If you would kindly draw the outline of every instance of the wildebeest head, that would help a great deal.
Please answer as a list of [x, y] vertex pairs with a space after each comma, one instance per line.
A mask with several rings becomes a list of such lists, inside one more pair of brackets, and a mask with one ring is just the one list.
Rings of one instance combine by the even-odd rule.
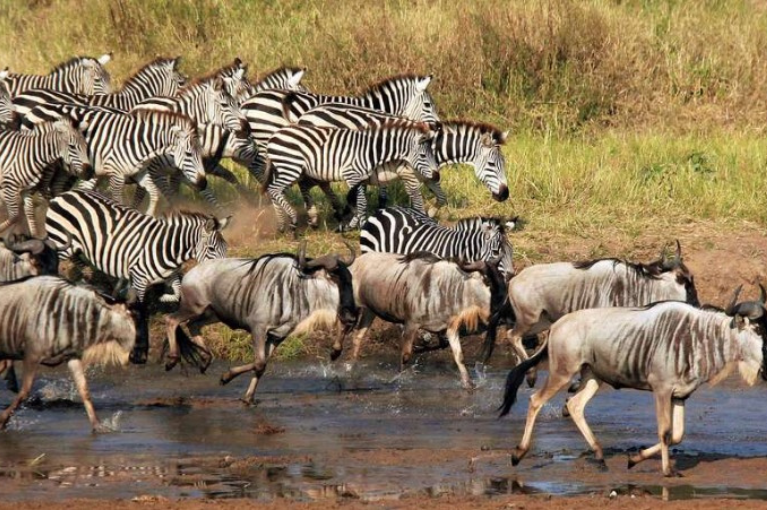
[[491, 304], [490, 302], [491, 321], [496, 321], [500, 319], [510, 311], [510, 306], [508, 298], [508, 288], [507, 281], [500, 267], [504, 256], [500, 255], [488, 261], [482, 260], [459, 263], [461, 269], [467, 272], [477, 271], [481, 273], [485, 281], [491, 292]]
[[760, 297], [758, 301], [752, 301], [737, 303], [738, 296], [742, 288], [742, 285], [735, 290], [733, 297], [725, 312], [729, 316], [733, 317], [731, 324], [732, 329], [737, 327], [740, 331], [749, 330], [759, 337], [761, 341], [761, 348], [762, 358], [760, 374], [763, 380], [767, 381], [767, 310], [765, 307], [765, 301], [767, 301], [767, 292], [762, 284], [759, 284], [760, 292]]
[[57, 275], [59, 262], [58, 251], [67, 250], [71, 244], [71, 235], [68, 234], [69, 241], [66, 246], [59, 248], [50, 240], [30, 239], [14, 239], [8, 242], [2, 242], [6, 247], [17, 255], [22, 260], [28, 263], [31, 270], [31, 275], [37, 276], [44, 275]]
[[298, 255], [298, 266], [302, 273], [318, 277], [325, 277], [332, 281], [339, 291], [339, 298], [338, 317], [347, 332], [357, 323], [358, 311], [355, 303], [352, 282], [352, 276], [348, 268], [354, 261], [354, 247], [343, 241], [350, 250], [352, 255], [350, 260], [345, 260], [337, 255], [327, 255], [308, 261], [305, 256], [305, 243], [300, 247]]
[[667, 258], [665, 254], [665, 246], [661, 253], [660, 260], [656, 263], [662, 272], [672, 272], [676, 277], [676, 283], [684, 287], [687, 303], [697, 307], [700, 306], [694, 282], [694, 277], [682, 260], [680, 242], [676, 240], [676, 254], [671, 258]]

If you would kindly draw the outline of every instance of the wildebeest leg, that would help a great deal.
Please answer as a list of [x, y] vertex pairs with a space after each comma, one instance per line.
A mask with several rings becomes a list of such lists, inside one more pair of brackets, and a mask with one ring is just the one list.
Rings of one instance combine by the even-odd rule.
[[523, 438], [512, 454], [512, 464], [517, 465], [530, 449], [532, 439], [532, 435], [536, 418], [543, 406], [547, 402], [558, 392], [567, 385], [573, 374], [563, 370], [558, 372], [552, 368], [551, 372], [542, 389], [534, 393], [530, 398], [528, 411]]
[[401, 346], [401, 360], [400, 371], [404, 370], [405, 365], [411, 360], [413, 352], [413, 344], [418, 332], [418, 326], [413, 324], [406, 324]]
[[[517, 364], [529, 358], [523, 344], [523, 338], [527, 328], [518, 327], [519, 323], [506, 335], [517, 357]], [[537, 372], [535, 368], [531, 368], [527, 373], [526, 381], [531, 388], [535, 386], [537, 376]]]
[[[254, 370], [255, 373], [250, 383], [243, 400], [246, 404], [250, 405], [254, 403], [254, 395], [260, 380], [266, 368], [266, 362], [260, 371], [257, 367]], [[270, 358], [276, 347], [278, 342], [268, 336], [265, 351], [265, 361]]]
[[35, 375], [40, 363], [36, 361], [25, 359], [24, 362], [24, 368], [22, 380], [22, 387], [15, 399], [0, 415], [0, 429], [5, 429], [7, 423], [15, 410], [23, 401], [27, 399], [31, 390]]
[[180, 310], [172, 314], [167, 315], [165, 319], [166, 327], [166, 335], [169, 345], [169, 350], [165, 367], [166, 371], [171, 370], [178, 362], [180, 358], [179, 354], [177, 337], [176, 336], [177, 329], [185, 323], [199, 315], [199, 311], [187, 309], [182, 303]]
[[464, 364], [464, 360], [459, 335], [457, 329], [448, 329], [446, 335], [454, 357], [455, 362], [459, 370], [462, 384], [465, 389], [469, 390], [473, 388], [473, 385], [467, 370]]
[[255, 378], [259, 377], [265, 369], [266, 363], [266, 331], [263, 327], [253, 330], [251, 334], [252, 338], [255, 358], [254, 362], [231, 368], [223, 374], [220, 381], [223, 385], [228, 384], [232, 380], [243, 373], [252, 371], [256, 372]]
[[[684, 435], [684, 416], [685, 404], [684, 400], [678, 399], [672, 399], [672, 419], [671, 445], [679, 444], [682, 440]], [[628, 457], [628, 468], [631, 469], [637, 464], [649, 458], [658, 453], [662, 448], [662, 443], [659, 442], [653, 446], [640, 451], [637, 455]]]
[[574, 422], [595, 454], [595, 458], [602, 469], [606, 469], [606, 465], [604, 461], [602, 447], [595, 438], [593, 433], [585, 419], [584, 411], [587, 403], [597, 392], [601, 383], [588, 368], [582, 379], [581, 390], [567, 402], [567, 409]]
[[18, 383], [13, 363], [13, 360], [4, 360], [0, 362], [0, 375], [4, 373], [4, 378], [6, 382], [6, 386], [8, 390], [14, 393], [18, 393], [19, 390]]
[[361, 313], [358, 323], [356, 327], [357, 331], [353, 338], [352, 362], [358, 360], [363, 338], [365, 338], [369, 329], [375, 318], [375, 314], [370, 309], [366, 308]]
[[68, 366], [81, 398], [90, 422], [93, 432], [105, 432], [108, 430], [101, 425], [96, 415], [95, 410], [90, 395], [81, 360], [77, 359], [72, 359], [68, 361]]

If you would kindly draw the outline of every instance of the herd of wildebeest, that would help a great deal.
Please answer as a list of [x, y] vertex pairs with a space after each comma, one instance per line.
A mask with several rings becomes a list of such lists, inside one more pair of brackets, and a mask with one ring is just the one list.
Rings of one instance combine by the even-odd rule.
[[[654, 392], [659, 443], [630, 457], [629, 467], [661, 451], [663, 474], [672, 476], [668, 447], [683, 440], [685, 400], [703, 383], [721, 381], [735, 366], [749, 385], [767, 376], [767, 323], [764, 287], [758, 301], [738, 302], [739, 287], [726, 309], [699, 304], [693, 277], [683, 262], [680, 243], [651, 263], [640, 263], [611, 259], [533, 265], [515, 273], [509, 239], [515, 219], [469, 217], [450, 226], [440, 224], [421, 196], [422, 183], [435, 195], [437, 209], [448, 202], [439, 184], [440, 169], [468, 163], [497, 202], [509, 198], [503, 145], [508, 133], [481, 122], [440, 119], [428, 88], [431, 76], [398, 75], [376, 83], [357, 96], [330, 96], [310, 92], [301, 84], [306, 69], [283, 67], [251, 82], [241, 59], [192, 81], [179, 71], [179, 58], [157, 58], [140, 69], [114, 92], [106, 67], [112, 56], [72, 58], [46, 75], [21, 74], [17, 69], [0, 71], [0, 197], [8, 213], [0, 229], [0, 368], [16, 397], [0, 416], [3, 428], [30, 392], [39, 365], [68, 365], [94, 430], [102, 429], [88, 393], [84, 369], [89, 363], [147, 363], [149, 347], [147, 288], [160, 283], [167, 287], [159, 300], [179, 307], [165, 318], [167, 342], [166, 370], [183, 360], [205, 371], [213, 358], [203, 339], [202, 326], [219, 322], [251, 333], [255, 360], [223, 373], [221, 384], [249, 371], [253, 375], [243, 400], [251, 404], [270, 355], [287, 336], [324, 328], [336, 333], [330, 358], [340, 357], [347, 337], [352, 337], [354, 361], [375, 318], [402, 325], [401, 365], [409, 363], [421, 330], [434, 335], [422, 349], [451, 348], [464, 389], [474, 387], [461, 352], [461, 336], [485, 333], [481, 362], [490, 360], [499, 327], [504, 329], [518, 362], [507, 378], [500, 414], [508, 413], [525, 378], [534, 387], [537, 366], [547, 358], [549, 371], [544, 387], [531, 395], [524, 435], [512, 458], [514, 465], [529, 451], [536, 414], [559, 390], [571, 387], [566, 409], [603, 466], [603, 452], [584, 418], [584, 408], [602, 384]], [[340, 231], [360, 230], [360, 252], [345, 240], [351, 254], [308, 257], [303, 242], [298, 253], [273, 253], [253, 259], [227, 258], [225, 230], [234, 219], [206, 183], [210, 176], [220, 177], [247, 194], [248, 188], [219, 163], [226, 157], [245, 167], [273, 203], [281, 230], [295, 230], [299, 219], [284, 192], [297, 183], [312, 228], [320, 223], [310, 190], [317, 185], [325, 193]], [[175, 208], [182, 181], [201, 194], [213, 214]], [[411, 207], [387, 207], [387, 182], [402, 179]], [[82, 281], [84, 266], [112, 280], [107, 290]], [[378, 210], [367, 212], [367, 184], [378, 185]], [[529, 357], [522, 339], [548, 332]], [[329, 185], [343, 181], [349, 188], [345, 205]], [[46, 202], [44, 229], [35, 220], [35, 202]], [[71, 261], [68, 279], [58, 276], [60, 261]], [[124, 186], [135, 184], [131, 205], [124, 203]], [[198, 263], [182, 276], [182, 265], [193, 258]], [[13, 362], [23, 365], [19, 388]]]

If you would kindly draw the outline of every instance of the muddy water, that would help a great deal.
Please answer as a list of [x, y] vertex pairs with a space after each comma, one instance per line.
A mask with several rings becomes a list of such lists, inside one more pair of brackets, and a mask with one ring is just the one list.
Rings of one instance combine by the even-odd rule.
[[[733, 377], [718, 387], [702, 389], [687, 403], [687, 438], [673, 456], [686, 478], [665, 481], [659, 474], [659, 461], [651, 460], [629, 472], [625, 465], [626, 451], [654, 443], [657, 436], [651, 394], [603, 389], [587, 408], [587, 417], [607, 453], [609, 470], [603, 473], [589, 462], [585, 443], [570, 419], [561, 418], [562, 394], [540, 413], [534, 448], [520, 466], [510, 467], [507, 453], [521, 437], [527, 398], [532, 390], [522, 389], [518, 406], [506, 420], [495, 419], [507, 370], [502, 353], [479, 379], [479, 389], [470, 393], [460, 389], [457, 374], [447, 354], [421, 355], [415, 367], [398, 376], [392, 361], [368, 360], [350, 371], [342, 364], [314, 361], [272, 363], [259, 389], [259, 405], [247, 408], [237, 400], [247, 388], [246, 376], [222, 388], [217, 378], [228, 366], [218, 362], [205, 375], [179, 370], [166, 374], [159, 365], [90, 372], [89, 381], [99, 417], [116, 432], [93, 435], [69, 377], [64, 370], [44, 370], [35, 385], [34, 398], [12, 421], [9, 430], [0, 434], [0, 499], [9, 500], [76, 498], [130, 498], [142, 495], [215, 498], [236, 497], [309, 500], [325, 498], [394, 499], [407, 495], [539, 493], [561, 494], [604, 493], [658, 494], [671, 499], [718, 496], [767, 499], [767, 486], [759, 475], [767, 465], [767, 414], [763, 387], [745, 389]], [[0, 402], [8, 402], [12, 395], [2, 388]], [[468, 459], [479, 456], [471, 471]]]

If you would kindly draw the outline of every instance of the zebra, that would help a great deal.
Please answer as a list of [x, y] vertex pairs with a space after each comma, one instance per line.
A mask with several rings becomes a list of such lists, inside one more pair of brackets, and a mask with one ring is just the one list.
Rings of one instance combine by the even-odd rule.
[[5, 204], [8, 211], [8, 218], [0, 224], [0, 232], [5, 231], [19, 220], [19, 208], [22, 202], [30, 233], [36, 237], [43, 237], [38, 230], [35, 219], [32, 195], [44, 180], [44, 175], [51, 165], [61, 161], [71, 174], [80, 178], [90, 178], [93, 172], [88, 156], [86, 141], [68, 118], [38, 125], [33, 131], [0, 131], [0, 197]]
[[403, 254], [409, 254], [421, 251], [429, 252], [443, 258], [457, 257], [467, 261], [483, 260], [487, 261], [500, 257], [499, 269], [508, 281], [514, 274], [512, 246], [506, 234], [515, 227], [516, 218], [508, 221], [498, 218], [477, 217], [460, 220], [452, 227], [440, 225], [426, 215], [415, 210], [401, 207], [390, 207], [378, 211], [368, 218], [361, 231], [360, 238], [361, 253], [372, 252], [383, 252]]
[[[83, 131], [87, 142], [90, 158], [96, 171], [94, 179], [80, 184], [81, 189], [94, 189], [98, 179], [108, 177], [112, 197], [121, 202], [126, 178], [130, 178], [147, 191], [151, 197], [159, 197], [159, 193], [147, 170], [147, 165], [155, 158], [171, 159], [187, 179], [200, 189], [204, 189], [207, 185], [195, 124], [187, 117], [173, 113], [153, 111], [140, 111], [129, 114], [69, 105], [41, 105], [32, 110], [24, 120], [62, 116], [69, 116], [77, 121], [86, 122], [88, 127]], [[150, 203], [148, 214], [152, 215], [156, 206], [156, 200]]]
[[[177, 113], [187, 116], [199, 124], [205, 124], [212, 123], [221, 125], [229, 129], [237, 130], [248, 124], [235, 99], [227, 92], [227, 84], [231, 79], [215, 75], [202, 78], [193, 81], [187, 85], [174, 98], [162, 97], [154, 97], [146, 99], [134, 107], [131, 111], [163, 111]], [[241, 69], [233, 73], [237, 77], [242, 77], [245, 72]]]
[[297, 126], [282, 129], [271, 139], [267, 149], [267, 167], [266, 190], [277, 212], [281, 230], [284, 226], [286, 213], [291, 219], [291, 228], [295, 228], [297, 221], [296, 213], [284, 198], [284, 190], [303, 176], [322, 182], [345, 181], [350, 190], [348, 199], [356, 196], [356, 214], [345, 228], [356, 228], [364, 218], [366, 211], [365, 183], [377, 166], [393, 161], [405, 161], [428, 178], [439, 178], [431, 146], [434, 133], [425, 123], [404, 127], [396, 123], [386, 123], [380, 126], [371, 126], [367, 129], [356, 131]]
[[55, 67], [48, 75], [30, 75], [5, 72], [5, 76], [0, 75], [0, 79], [4, 81], [13, 97], [24, 91], [35, 88], [43, 88], [64, 91], [79, 94], [107, 94], [111, 92], [111, 82], [109, 74], [103, 67], [111, 60], [111, 53], [103, 55], [97, 59], [90, 57], [75, 57]]
[[102, 273], [129, 283], [135, 291], [139, 301], [143, 302], [148, 286], [169, 280], [173, 293], [162, 295], [160, 302], [177, 302], [181, 283], [179, 272], [183, 263], [194, 257], [198, 262], [226, 257], [227, 244], [220, 232], [229, 225], [230, 217], [220, 220], [212, 216], [184, 211], [174, 212], [162, 218], [154, 218], [122, 205], [94, 190], [72, 190], [53, 199], [46, 214], [46, 226], [49, 238], [58, 246], [64, 246], [71, 236], [71, 247], [59, 252], [59, 259], [67, 260], [80, 255]]
[[30, 89], [16, 96], [13, 100], [16, 109], [21, 116], [25, 115], [36, 106], [44, 104], [66, 103], [87, 106], [101, 106], [125, 112], [129, 111], [140, 102], [150, 97], [174, 97], [186, 83], [186, 77], [179, 72], [177, 68], [180, 58], [158, 58], [144, 66], [127, 79], [122, 89], [118, 92], [107, 94], [85, 95], [69, 92], [46, 89]]
[[266, 90], [256, 94], [241, 105], [242, 110], [250, 124], [251, 133], [260, 147], [265, 148], [269, 140], [278, 130], [295, 122], [304, 113], [320, 104], [333, 103], [347, 104], [381, 111], [386, 113], [424, 122], [435, 122], [439, 119], [430, 94], [426, 90], [431, 80], [431, 76], [418, 76], [409, 74], [391, 77], [371, 86], [361, 96], [330, 96], [282, 90]]
[[[436, 161], [440, 168], [451, 164], [466, 163], [473, 165], [477, 177], [491, 192], [495, 201], [505, 201], [508, 197], [508, 189], [505, 171], [505, 161], [501, 148], [508, 134], [487, 124], [461, 120], [441, 121], [432, 145]], [[308, 111], [299, 118], [297, 124], [333, 128], [362, 129], [371, 124], [377, 125], [398, 118], [378, 111], [340, 104], [328, 104], [319, 106]], [[392, 165], [379, 168], [374, 177], [379, 187], [379, 208], [386, 208], [386, 182], [399, 177], [403, 180], [413, 208], [424, 212], [423, 199], [420, 193], [420, 180], [424, 180], [420, 174], [415, 173], [408, 167], [401, 165]], [[441, 207], [447, 204], [446, 197], [438, 182], [433, 180], [425, 180], [425, 185], [437, 196], [437, 206]], [[327, 185], [323, 190], [338, 212], [340, 202]], [[301, 190], [305, 200], [312, 200], [305, 180]], [[307, 203], [310, 219], [316, 219], [316, 213], [312, 204]]]
[[[201, 154], [207, 175], [214, 175], [222, 178], [239, 189], [240, 193], [247, 193], [247, 188], [241, 184], [233, 173], [219, 164], [222, 158], [230, 158], [247, 168], [251, 174], [263, 174], [265, 163], [258, 151], [254, 141], [245, 130], [231, 131], [214, 124], [208, 124], [203, 126], [198, 126], [198, 132], [201, 148]], [[147, 168], [149, 175], [162, 194], [168, 199], [178, 194], [178, 190], [180, 183], [180, 175], [176, 170], [168, 174], [168, 169], [173, 165], [164, 158], [159, 158], [152, 161]], [[208, 186], [200, 192], [218, 213], [224, 211]], [[144, 189], [139, 187], [134, 195], [133, 208], [138, 208], [145, 195]]]
[[210, 74], [209, 76], [217, 76], [222, 78], [227, 92], [235, 101], [238, 106], [246, 99], [252, 96], [255, 92], [255, 88], [249, 81], [246, 76], [248, 66], [242, 62], [240, 58], [236, 57], [232, 63]]

